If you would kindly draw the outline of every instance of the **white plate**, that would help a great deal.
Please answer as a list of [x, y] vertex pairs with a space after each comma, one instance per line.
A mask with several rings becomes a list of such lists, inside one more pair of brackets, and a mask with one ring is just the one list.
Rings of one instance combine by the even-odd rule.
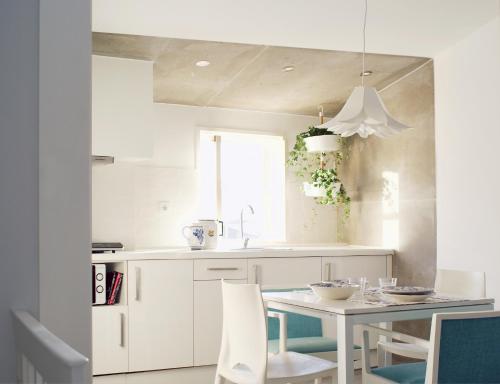
[[383, 296], [393, 302], [400, 303], [416, 303], [424, 301], [431, 296], [432, 296], [432, 293], [424, 295], [420, 294], [421, 295], [406, 295], [408, 294], [401, 295], [395, 294], [383, 293]]
[[382, 288], [382, 292], [387, 294], [402, 295], [426, 295], [431, 294], [435, 291], [434, 290], [430, 288], [417, 287], [413, 286], [398, 286], [394, 287], [388, 287]]

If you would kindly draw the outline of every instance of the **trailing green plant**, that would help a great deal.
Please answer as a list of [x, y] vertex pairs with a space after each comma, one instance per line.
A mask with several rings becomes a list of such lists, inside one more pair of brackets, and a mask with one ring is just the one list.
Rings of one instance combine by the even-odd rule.
[[311, 173], [312, 186], [324, 189], [327, 196], [317, 197], [315, 199], [318, 204], [340, 206], [344, 209], [344, 217], [348, 218], [350, 214], [350, 199], [340, 179], [338, 178], [336, 169], [332, 168], [322, 169], [324, 168], [319, 168]]
[[310, 126], [308, 130], [297, 135], [295, 145], [289, 153], [287, 164], [295, 173], [297, 177], [304, 179], [304, 181], [311, 182], [313, 186], [321, 188], [326, 191], [326, 196], [314, 198], [319, 205], [331, 205], [339, 207], [343, 209], [343, 215], [342, 224], [350, 216], [350, 199], [343, 185], [338, 177], [337, 171], [338, 167], [347, 156], [347, 147], [344, 139], [339, 138], [341, 150], [331, 153], [309, 153], [306, 146], [305, 139], [309, 137], [327, 135], [333, 135], [333, 132], [327, 130], [327, 129]]

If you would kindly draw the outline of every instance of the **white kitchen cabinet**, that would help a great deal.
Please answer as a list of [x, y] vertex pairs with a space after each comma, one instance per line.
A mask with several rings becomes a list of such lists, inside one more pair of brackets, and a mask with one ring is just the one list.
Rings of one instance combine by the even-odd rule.
[[[222, 299], [221, 284], [220, 280], [214, 280], [210, 281], [194, 281], [194, 365], [198, 366], [216, 364], [218, 359], [222, 334]], [[246, 283], [247, 279], [240, 279], [238, 280], [225, 280], [231, 283]]]
[[[125, 261], [93, 260], [108, 263], [110, 268], [124, 273], [123, 287], [119, 305], [93, 307], [93, 373], [97, 375], [114, 373], [131, 372], [216, 364], [218, 357], [222, 332], [222, 301], [220, 278], [235, 283], [259, 283], [262, 289], [294, 288], [305, 287], [310, 283], [327, 279], [366, 276], [373, 285], [377, 285], [379, 277], [392, 275], [392, 255], [322, 257], [313, 255], [297, 257], [223, 258], [217, 259], [199, 258], [192, 260], [133, 260]], [[323, 322], [324, 336], [335, 337], [335, 325], [334, 319]], [[360, 342], [356, 331], [356, 344]]]
[[93, 356], [93, 375], [128, 372], [128, 307], [123, 305], [116, 305], [114, 306], [93, 306], [92, 311]]
[[154, 149], [154, 134], [153, 71], [153, 63], [149, 61], [137, 60], [99, 56], [92, 56], [92, 154], [114, 156], [119, 160], [143, 160], [152, 158]]
[[298, 257], [296, 258], [256, 258], [248, 260], [248, 281], [251, 283], [256, 283], [260, 284], [262, 289], [297, 288], [304, 287], [313, 282], [317, 282], [321, 280], [321, 257]]
[[128, 266], [129, 282], [128, 287], [129, 309], [129, 372], [193, 366], [193, 260], [145, 260], [143, 261], [130, 261]]
[[378, 278], [389, 276], [387, 265], [387, 256], [340, 256], [336, 257], [322, 257], [322, 280], [328, 280], [352, 277], [367, 277], [369, 285], [378, 285]]

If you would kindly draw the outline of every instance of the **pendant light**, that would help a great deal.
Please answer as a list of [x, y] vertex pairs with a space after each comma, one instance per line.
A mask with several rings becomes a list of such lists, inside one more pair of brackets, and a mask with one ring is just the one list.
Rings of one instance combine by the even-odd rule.
[[343, 137], [351, 136], [357, 133], [360, 137], [365, 138], [372, 134], [384, 138], [400, 132], [409, 127], [391, 117], [377, 91], [374, 87], [364, 86], [364, 77], [371, 72], [365, 70], [366, 36], [366, 27], [368, 4], [368, 0], [365, 0], [365, 5], [363, 27], [363, 46], [362, 61], [361, 86], [355, 87], [352, 93], [339, 113], [332, 119], [325, 123], [318, 126], [318, 128], [325, 128]]

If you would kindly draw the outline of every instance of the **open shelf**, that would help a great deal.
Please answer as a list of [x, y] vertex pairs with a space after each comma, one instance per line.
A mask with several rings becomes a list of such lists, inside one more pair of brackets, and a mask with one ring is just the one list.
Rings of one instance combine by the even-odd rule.
[[98, 307], [121, 306], [125, 306], [128, 304], [127, 291], [128, 272], [127, 271], [127, 263], [122, 261], [115, 262], [97, 262], [93, 264], [106, 264], [106, 273], [114, 271], [123, 273], [123, 277], [119, 299], [117, 303], [112, 305], [102, 304], [93, 305], [93, 307]]

